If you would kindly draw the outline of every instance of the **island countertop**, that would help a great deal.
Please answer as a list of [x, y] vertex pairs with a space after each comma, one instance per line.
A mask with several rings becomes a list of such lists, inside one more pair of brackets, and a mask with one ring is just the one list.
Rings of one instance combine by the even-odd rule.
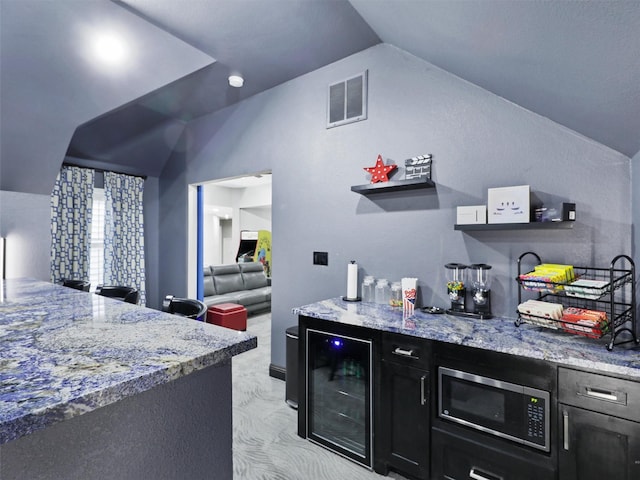
[[4, 280], [0, 285], [0, 445], [54, 424], [91, 411], [172, 381], [189, 373], [230, 360], [234, 356], [257, 346], [256, 336], [189, 319], [45, 282], [27, 279]]
[[444, 314], [436, 315], [416, 310], [413, 315], [404, 317], [401, 308], [362, 302], [347, 302], [338, 297], [292, 309], [294, 314], [350, 325], [472, 347], [515, 355], [545, 360], [565, 365], [597, 370], [601, 372], [627, 376], [640, 382], [640, 348], [632, 342], [614, 347], [612, 351], [608, 351], [605, 346], [606, 336], [598, 340], [527, 324], [515, 326], [513, 319], [499, 318], [480, 320]]

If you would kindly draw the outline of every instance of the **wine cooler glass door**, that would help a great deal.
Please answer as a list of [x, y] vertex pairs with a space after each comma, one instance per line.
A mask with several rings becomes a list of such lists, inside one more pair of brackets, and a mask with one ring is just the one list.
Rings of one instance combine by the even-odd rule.
[[309, 439], [370, 468], [372, 467], [372, 431], [371, 427], [372, 409], [372, 341], [354, 338], [307, 329], [307, 435]]

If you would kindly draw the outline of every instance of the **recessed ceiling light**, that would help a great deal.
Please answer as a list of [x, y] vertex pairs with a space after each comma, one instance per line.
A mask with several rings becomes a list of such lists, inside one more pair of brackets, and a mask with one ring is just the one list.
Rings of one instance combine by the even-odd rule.
[[105, 32], [96, 35], [93, 44], [94, 52], [96, 59], [107, 65], [116, 65], [121, 64], [127, 55], [127, 48], [122, 38], [116, 34], [109, 32]]
[[230, 86], [238, 88], [243, 86], [244, 82], [244, 81], [243, 77], [237, 75], [233, 75], [228, 77], [229, 84]]

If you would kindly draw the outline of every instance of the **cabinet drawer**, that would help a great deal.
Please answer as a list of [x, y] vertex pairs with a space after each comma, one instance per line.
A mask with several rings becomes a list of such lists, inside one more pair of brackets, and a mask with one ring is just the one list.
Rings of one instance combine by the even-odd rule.
[[400, 334], [384, 333], [382, 336], [382, 358], [387, 361], [417, 367], [427, 368], [430, 362], [431, 350], [429, 341], [424, 339]]
[[536, 461], [536, 454], [531, 455], [530, 459], [511, 455], [504, 451], [487, 447], [486, 444], [468, 440], [468, 439], [437, 428], [432, 428], [432, 480], [546, 480], [556, 480], [556, 471], [543, 461]]
[[618, 417], [636, 421], [640, 421], [640, 382], [635, 382], [593, 373], [584, 372], [566, 368], [559, 367], [559, 402]]

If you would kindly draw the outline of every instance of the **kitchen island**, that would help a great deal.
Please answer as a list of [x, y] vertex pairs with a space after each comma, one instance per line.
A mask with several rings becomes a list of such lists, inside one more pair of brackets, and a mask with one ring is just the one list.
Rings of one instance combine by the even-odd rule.
[[119, 478], [232, 478], [231, 357], [257, 346], [257, 339], [250, 335], [45, 282], [26, 279], [5, 280], [0, 290], [0, 477], [4, 480], [16, 478]]

